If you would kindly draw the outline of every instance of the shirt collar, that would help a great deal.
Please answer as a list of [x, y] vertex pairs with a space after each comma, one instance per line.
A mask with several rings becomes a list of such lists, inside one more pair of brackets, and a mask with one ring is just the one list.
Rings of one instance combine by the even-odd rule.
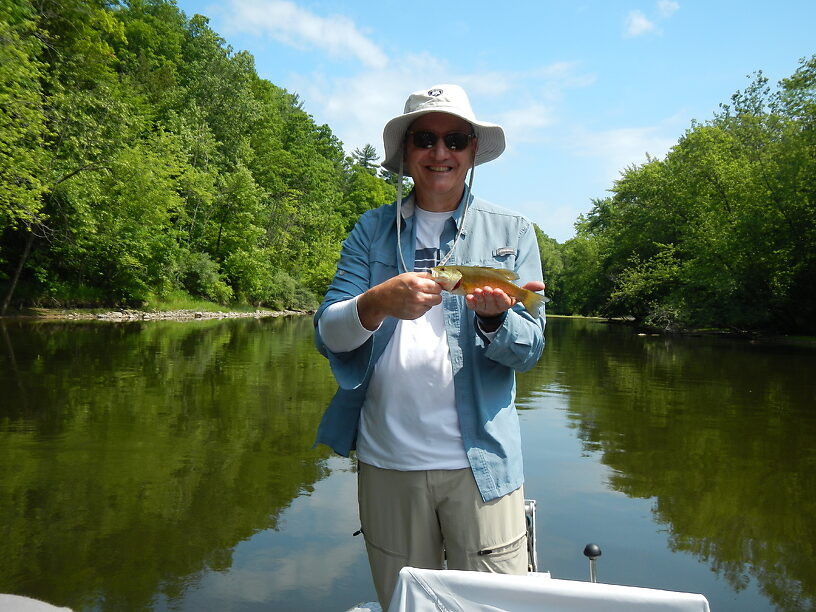
[[[415, 213], [416, 203], [414, 190], [412, 190], [406, 199], [404, 199], [401, 205], [401, 214], [403, 219], [406, 220], [412, 218]], [[453, 213], [452, 218], [456, 224], [457, 230], [464, 211], [465, 194], [464, 193], [456, 209]], [[471, 193], [469, 205], [473, 204], [474, 197]]]

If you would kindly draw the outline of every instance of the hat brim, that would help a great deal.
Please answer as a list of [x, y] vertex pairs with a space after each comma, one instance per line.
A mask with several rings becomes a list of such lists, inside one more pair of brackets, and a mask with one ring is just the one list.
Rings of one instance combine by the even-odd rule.
[[[478, 142], [474, 165], [479, 165], [493, 160], [499, 157], [505, 149], [505, 135], [502, 127], [496, 124], [474, 120], [457, 112], [449, 112], [441, 108], [420, 110], [400, 115], [390, 120], [385, 126], [383, 133], [383, 139], [385, 151], [385, 159], [380, 166], [393, 173], [398, 173], [400, 168], [400, 161], [403, 155], [403, 146], [406, 132], [412, 123], [418, 118], [424, 115], [437, 112], [447, 113], [461, 118], [468, 122], [472, 125]], [[410, 176], [408, 169], [403, 167], [403, 176]]]

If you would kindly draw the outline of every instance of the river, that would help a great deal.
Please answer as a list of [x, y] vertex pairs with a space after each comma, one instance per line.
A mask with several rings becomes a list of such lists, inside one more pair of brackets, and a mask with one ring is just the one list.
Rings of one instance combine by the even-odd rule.
[[[77, 610], [286, 611], [339, 611], [375, 597], [358, 528], [354, 461], [312, 446], [318, 420], [335, 387], [325, 360], [313, 349], [309, 317], [244, 320], [110, 323], [0, 320], [0, 592], [28, 595]], [[816, 348], [711, 337], [642, 336], [625, 327], [592, 320], [549, 318], [545, 353], [535, 370], [518, 377], [518, 403], [523, 431], [527, 496], [537, 500], [538, 564], [557, 578], [586, 580], [589, 566], [581, 551], [588, 541], [601, 545], [600, 581], [704, 593], [715, 612], [816, 610]]]

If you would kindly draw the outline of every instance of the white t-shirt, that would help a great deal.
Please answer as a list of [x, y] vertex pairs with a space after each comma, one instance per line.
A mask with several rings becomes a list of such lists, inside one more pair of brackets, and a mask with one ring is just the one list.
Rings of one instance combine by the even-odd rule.
[[[440, 303], [418, 319], [398, 321], [394, 334], [375, 366], [361, 414], [357, 443], [358, 460], [381, 468], [400, 470], [457, 469], [469, 467], [462, 440], [455, 403], [453, 380], [442, 307]], [[445, 223], [451, 216], [452, 212], [434, 213], [415, 207], [416, 241], [415, 271], [427, 271], [438, 263], [440, 237]]]

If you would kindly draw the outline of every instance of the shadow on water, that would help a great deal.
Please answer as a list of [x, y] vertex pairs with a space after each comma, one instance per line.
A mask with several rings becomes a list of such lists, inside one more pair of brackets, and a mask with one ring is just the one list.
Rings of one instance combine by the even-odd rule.
[[158, 594], [170, 602], [178, 600], [202, 572], [229, 569], [235, 545], [261, 530], [276, 529], [279, 513], [326, 475], [326, 449], [311, 449], [317, 421], [334, 387], [324, 363], [315, 357], [308, 316], [291, 320], [273, 319], [188, 323], [159, 322], [124, 324], [4, 323], [0, 366], [0, 542], [0, 592], [24, 594], [78, 609], [147, 610]]
[[766, 345], [719, 338], [638, 336], [628, 328], [599, 322], [549, 319], [547, 353], [534, 371], [519, 378], [519, 405], [531, 409], [546, 406], [548, 397], [565, 400], [566, 414], [585, 451], [595, 454], [609, 469], [608, 486], [632, 498], [651, 499], [653, 520], [667, 529], [671, 551], [689, 553], [729, 583], [735, 592], [743, 590], [751, 579], [776, 610], [816, 610], [816, 390], [816, 349], [806, 347]]

